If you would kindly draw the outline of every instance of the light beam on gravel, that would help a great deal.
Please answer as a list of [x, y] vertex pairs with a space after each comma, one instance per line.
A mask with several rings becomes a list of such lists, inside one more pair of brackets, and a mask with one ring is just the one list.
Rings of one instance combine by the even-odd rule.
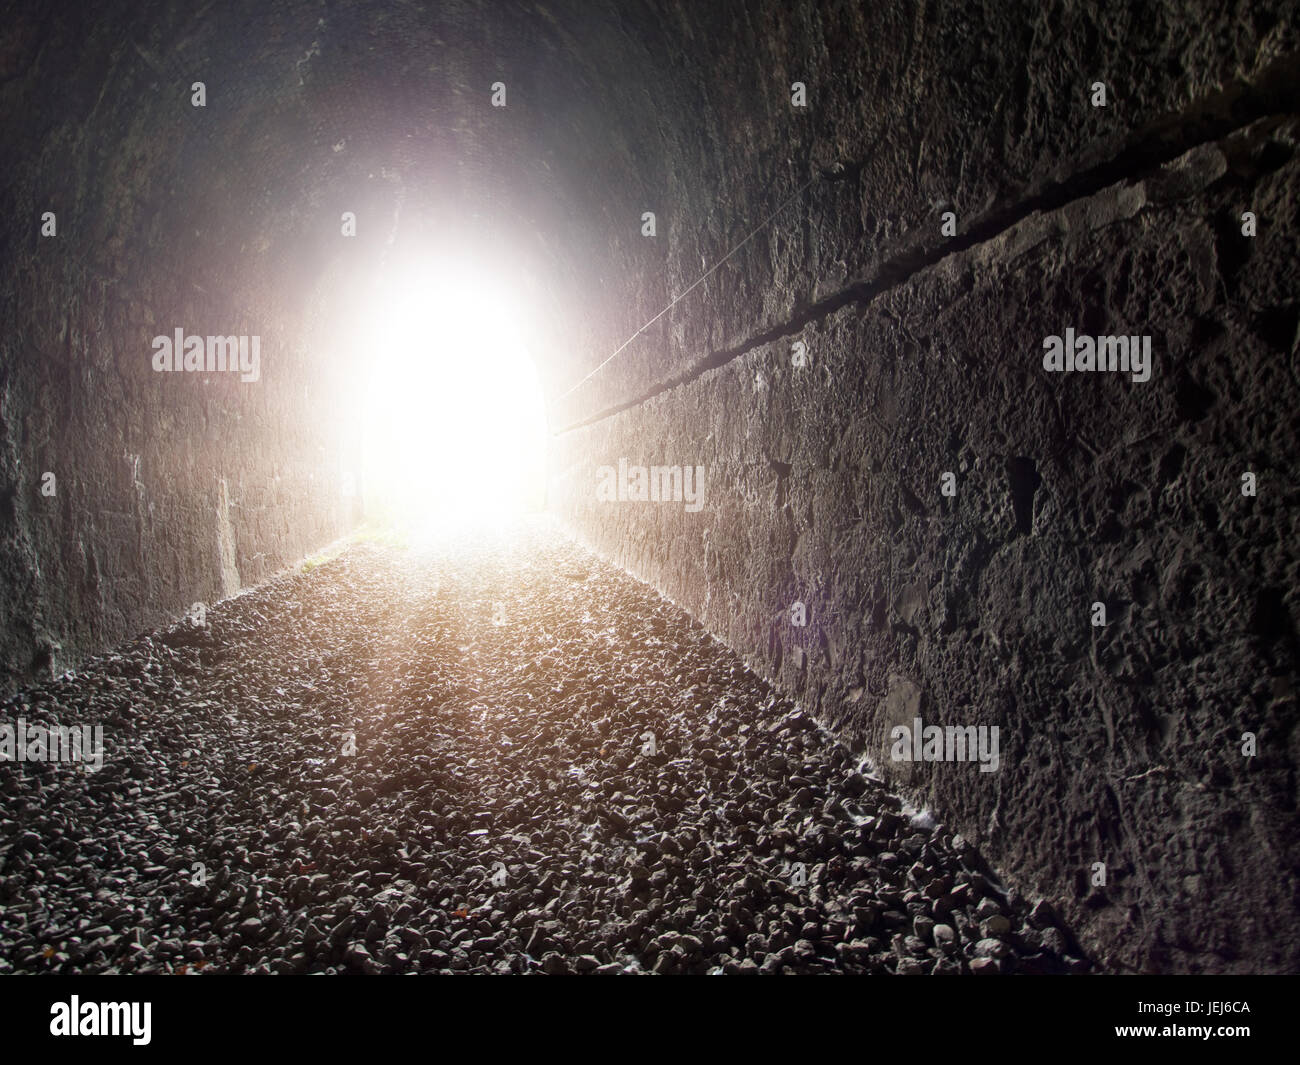
[[535, 368], [525, 345], [521, 317], [491, 271], [460, 261], [424, 264], [384, 279], [362, 316], [361, 330], [365, 383], [361, 397], [361, 482], [367, 515], [390, 519], [417, 540], [431, 539], [448, 529], [500, 524], [511, 516], [544, 503], [545, 410]]

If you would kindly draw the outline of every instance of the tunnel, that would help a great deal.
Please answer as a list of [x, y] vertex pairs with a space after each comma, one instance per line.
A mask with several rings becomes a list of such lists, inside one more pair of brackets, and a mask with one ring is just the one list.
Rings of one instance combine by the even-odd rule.
[[53, 5], [9, 4], [0, 34], [0, 97], [7, 152], [0, 292], [0, 695], [0, 973], [543, 973], [987, 975], [1272, 974], [1298, 970], [1297, 640], [1300, 11], [1281, 0], [858, 2], [851, 0], [261, 0]]

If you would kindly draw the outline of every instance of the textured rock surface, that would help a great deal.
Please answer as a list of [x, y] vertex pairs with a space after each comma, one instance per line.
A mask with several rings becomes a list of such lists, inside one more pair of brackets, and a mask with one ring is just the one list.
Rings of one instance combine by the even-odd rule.
[[[555, 507], [607, 555], [650, 579], [862, 748], [888, 776], [940, 809], [1025, 886], [1063, 902], [1087, 943], [1115, 966], [1164, 970], [1293, 969], [1300, 949], [1294, 934], [1296, 703], [1294, 410], [1296, 310], [1292, 242], [1300, 177], [1293, 120], [1263, 120], [1237, 135], [1050, 212], [1035, 212], [993, 239], [947, 257], [870, 301], [826, 315], [801, 332], [812, 361], [796, 370], [786, 340], [763, 346], [645, 404], [561, 436]], [[1042, 339], [1070, 327], [1092, 334], [1151, 333], [1156, 366], [1145, 384], [1114, 374], [1049, 375], [1042, 370]], [[1001, 727], [1002, 769], [981, 775], [972, 764], [892, 764], [887, 730], [918, 715], [928, 722]], [[623, 457], [634, 463], [700, 463], [707, 472], [706, 506], [695, 514], [680, 504], [599, 503], [595, 468]], [[1272, 219], [1272, 233], [1243, 238], [1238, 215], [1247, 207]], [[1269, 487], [1249, 499], [1239, 490], [1245, 470]], [[1259, 757], [1241, 756], [1245, 731], [1261, 737]], [[1093, 601], [1107, 604], [1107, 627], [1090, 626]], [[791, 624], [793, 602], [807, 604], [807, 627]], [[942, 472], [955, 472], [956, 497], [941, 495]], [[1092, 886], [1093, 862], [1107, 864], [1106, 887]]]

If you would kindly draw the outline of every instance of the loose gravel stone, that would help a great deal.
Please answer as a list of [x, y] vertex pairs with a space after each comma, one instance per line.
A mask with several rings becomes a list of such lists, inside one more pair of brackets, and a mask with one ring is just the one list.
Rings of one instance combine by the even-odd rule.
[[0, 719], [104, 726], [105, 764], [97, 773], [38, 763], [1, 763], [0, 972], [372, 973], [921, 973], [1085, 970], [1047, 908], [1000, 895], [975, 849], [929, 819], [902, 817], [903, 804], [833, 739], [670, 603], [539, 520], [497, 536], [466, 537], [423, 550], [363, 542], [309, 571], [286, 574], [209, 609], [204, 627], [189, 622], [147, 635], [0, 706]]

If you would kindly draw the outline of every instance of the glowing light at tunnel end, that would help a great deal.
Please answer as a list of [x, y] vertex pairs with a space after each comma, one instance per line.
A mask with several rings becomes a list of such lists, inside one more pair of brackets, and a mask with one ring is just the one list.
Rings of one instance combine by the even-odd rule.
[[540, 508], [544, 502], [546, 427], [544, 403], [528, 343], [528, 309], [493, 270], [459, 256], [424, 260], [382, 273], [357, 305], [347, 346], [354, 356], [359, 443], [355, 481], [368, 520], [390, 522], [418, 540], [435, 536], [448, 529], [501, 524], [522, 512]]

